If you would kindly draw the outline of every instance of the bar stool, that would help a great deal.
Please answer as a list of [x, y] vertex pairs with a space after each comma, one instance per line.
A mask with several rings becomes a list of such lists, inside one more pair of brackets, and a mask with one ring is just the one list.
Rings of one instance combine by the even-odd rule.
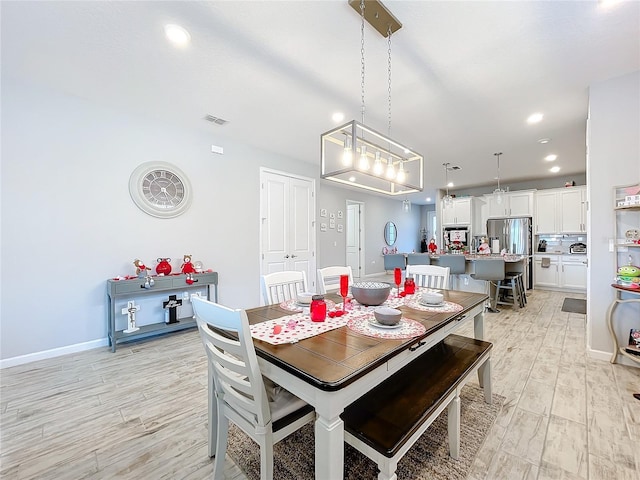
[[[504, 281], [505, 277], [505, 263], [503, 258], [498, 259], [476, 260], [474, 263], [474, 273], [469, 276], [476, 280], [484, 280], [486, 283], [485, 291], [489, 296], [489, 304], [487, 308], [488, 311], [495, 313], [500, 312], [495, 307], [495, 302], [492, 307], [491, 291], [490, 287], [491, 283]], [[496, 295], [493, 300], [497, 302], [497, 296], [498, 290], [496, 287]]]
[[506, 273], [504, 279], [496, 283], [496, 304], [512, 305], [516, 310], [525, 306], [525, 301], [522, 293], [523, 289], [522, 273], [518, 272]]
[[450, 271], [450, 275], [456, 275], [450, 279], [455, 280], [452, 283], [452, 289], [459, 289], [459, 275], [464, 274], [466, 270], [466, 259], [464, 255], [460, 254], [453, 254], [449, 255], [443, 255], [439, 256], [438, 261], [438, 265], [444, 267], [449, 267]]

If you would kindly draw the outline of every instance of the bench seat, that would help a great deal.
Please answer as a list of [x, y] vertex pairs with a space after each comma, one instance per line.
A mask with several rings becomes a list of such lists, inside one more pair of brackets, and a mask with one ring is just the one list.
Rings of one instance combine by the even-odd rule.
[[472, 374], [480, 368], [486, 403], [491, 403], [490, 359], [491, 343], [452, 334], [433, 347], [345, 409], [342, 416], [345, 427], [345, 441], [376, 462], [380, 471], [378, 480], [393, 480], [397, 478], [396, 473], [397, 463], [444, 409], [448, 407], [448, 430], [450, 454], [455, 460], [459, 457], [460, 429], [460, 391]]

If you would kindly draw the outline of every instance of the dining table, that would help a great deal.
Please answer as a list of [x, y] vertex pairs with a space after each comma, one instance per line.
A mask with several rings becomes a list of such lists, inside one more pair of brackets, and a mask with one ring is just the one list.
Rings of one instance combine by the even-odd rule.
[[[344, 314], [338, 326], [327, 324], [327, 330], [309, 337], [274, 344], [272, 338], [262, 340], [260, 333], [279, 332], [288, 325], [294, 327], [300, 321], [304, 322], [305, 310], [295, 312], [285, 303], [257, 307], [246, 310], [254, 339], [254, 345], [262, 374], [313, 406], [316, 412], [314, 431], [315, 439], [315, 479], [338, 480], [343, 479], [344, 461], [344, 426], [341, 415], [347, 406], [417, 358], [446, 337], [470, 321], [474, 322], [473, 334], [476, 339], [484, 340], [484, 315], [487, 294], [449, 290], [441, 290], [444, 296], [443, 308], [429, 308], [417, 301], [421, 296], [422, 289], [418, 289], [415, 294], [400, 297], [394, 288], [385, 304], [402, 310], [403, 321], [412, 326], [404, 337], [393, 334], [393, 330], [369, 328], [364, 319], [372, 317], [375, 307], [365, 307], [352, 300], [353, 308]], [[334, 304], [329, 310], [335, 312], [342, 308], [342, 297], [328, 293], [325, 298]], [[490, 378], [490, 365], [488, 361], [478, 372], [481, 387], [484, 379]], [[209, 409], [209, 426], [215, 426], [217, 421], [215, 410]], [[215, 452], [215, 435], [210, 435], [209, 453]], [[309, 448], [306, 444], [298, 448]]]

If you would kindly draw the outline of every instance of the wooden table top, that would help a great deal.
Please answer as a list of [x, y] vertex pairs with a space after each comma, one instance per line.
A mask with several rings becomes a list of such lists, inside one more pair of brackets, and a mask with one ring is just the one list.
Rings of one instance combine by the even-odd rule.
[[[425, 334], [415, 338], [397, 340], [377, 338], [361, 335], [344, 326], [292, 344], [274, 345], [254, 339], [254, 344], [257, 355], [322, 390], [329, 391], [339, 390], [380, 365], [420, 340], [429, 336], [483, 302], [489, 297], [485, 294], [443, 290], [445, 300], [461, 305], [464, 310], [457, 312], [432, 312], [415, 310], [405, 306], [398, 307], [411, 318], [423, 324], [426, 328]], [[292, 314], [276, 304], [246, 310], [250, 324], [254, 324]], [[340, 302], [342, 298], [330, 293], [327, 298]]]

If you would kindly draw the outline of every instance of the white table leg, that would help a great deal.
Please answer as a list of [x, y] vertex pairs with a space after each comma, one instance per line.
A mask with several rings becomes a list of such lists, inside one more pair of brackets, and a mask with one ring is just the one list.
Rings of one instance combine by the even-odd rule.
[[455, 398], [448, 404], [448, 433], [450, 456], [455, 460], [459, 459], [460, 447], [460, 397], [456, 394]]
[[344, 424], [339, 416], [329, 419], [321, 417], [319, 413], [315, 423], [315, 478], [320, 479], [343, 480], [344, 456]]
[[[484, 309], [474, 317], [474, 339], [484, 340]], [[479, 387], [484, 388], [483, 380], [482, 367], [478, 371], [478, 375]]]

